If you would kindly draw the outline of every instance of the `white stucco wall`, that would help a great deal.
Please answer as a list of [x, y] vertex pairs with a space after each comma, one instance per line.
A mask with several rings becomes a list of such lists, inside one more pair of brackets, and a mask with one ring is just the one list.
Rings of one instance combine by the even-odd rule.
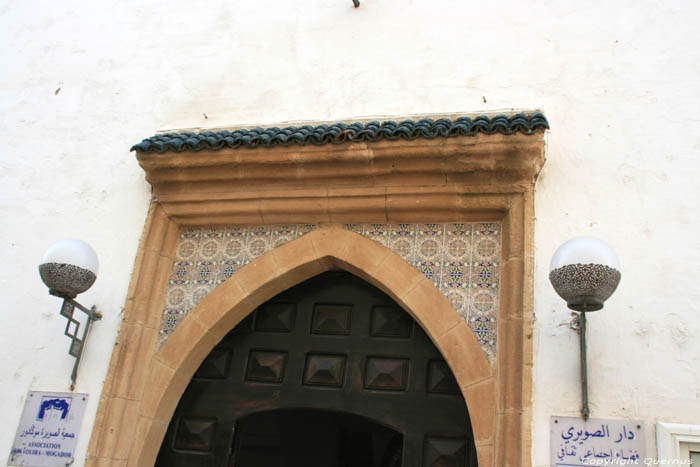
[[558, 245], [573, 235], [594, 234], [615, 246], [623, 266], [623, 282], [604, 310], [589, 318], [589, 368], [593, 417], [645, 419], [649, 454], [655, 455], [653, 422], [700, 423], [700, 318], [698, 217], [695, 212], [700, 174], [700, 6], [696, 1], [492, 2], [366, 0], [355, 10], [350, 0], [270, 1], [37, 1], [0, 1], [0, 212], [5, 225], [0, 233], [6, 266], [0, 274], [2, 314], [0, 366], [0, 407], [5, 423], [0, 432], [0, 464], [9, 452], [26, 393], [31, 390], [68, 390], [71, 365], [58, 299], [48, 296], [35, 268], [45, 248], [59, 237], [80, 237], [96, 247], [102, 268], [95, 287], [79, 299], [98, 306], [106, 315], [93, 329], [76, 390], [91, 394], [76, 456], [82, 464], [148, 204], [149, 189], [129, 147], [157, 130], [299, 120], [334, 120], [361, 116], [493, 111], [513, 108], [542, 108], [550, 121], [548, 161], [538, 181], [536, 197], [535, 344], [534, 465], [549, 465], [549, 415], [577, 415], [580, 404], [577, 335], [567, 327], [570, 315], [547, 281], [549, 257]]

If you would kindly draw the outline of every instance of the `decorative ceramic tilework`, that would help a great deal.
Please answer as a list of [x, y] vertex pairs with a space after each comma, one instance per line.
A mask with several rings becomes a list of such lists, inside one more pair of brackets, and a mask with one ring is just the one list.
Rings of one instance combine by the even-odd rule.
[[[387, 246], [432, 281], [469, 325], [492, 363], [495, 357], [501, 234], [501, 225], [494, 223], [451, 224], [346, 224], [345, 228]], [[193, 307], [217, 286], [226, 280], [241, 267], [268, 251], [314, 230], [317, 226], [310, 224], [188, 229], [181, 230], [175, 259], [171, 269], [159, 336], [161, 345]]]

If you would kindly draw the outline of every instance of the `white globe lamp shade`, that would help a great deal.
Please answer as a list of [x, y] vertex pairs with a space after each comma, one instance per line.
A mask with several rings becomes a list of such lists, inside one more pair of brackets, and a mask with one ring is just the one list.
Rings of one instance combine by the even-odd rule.
[[611, 247], [598, 238], [586, 236], [573, 238], [561, 245], [554, 254], [551, 261], [549, 278], [556, 292], [566, 301], [569, 308], [574, 310], [583, 312], [596, 311], [602, 309], [604, 303], [616, 289], [621, 278], [619, 260]]
[[43, 281], [49, 288], [52, 294], [62, 297], [73, 298], [89, 289], [96, 279], [99, 267], [97, 255], [90, 245], [80, 240], [74, 239], [65, 239], [55, 243], [48, 248], [43, 257], [39, 266], [40, 275]]

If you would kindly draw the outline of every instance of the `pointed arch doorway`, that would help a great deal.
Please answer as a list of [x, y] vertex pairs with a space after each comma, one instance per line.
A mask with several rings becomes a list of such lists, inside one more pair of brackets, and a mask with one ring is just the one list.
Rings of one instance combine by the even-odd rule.
[[467, 407], [454, 377], [439, 351], [418, 324], [395, 301], [375, 287], [346, 272], [332, 271], [321, 274], [283, 292], [259, 307], [221, 340], [194, 374], [177, 407], [162, 444], [156, 465], [178, 466], [217, 465], [274, 467], [322, 465], [326, 467], [477, 466], [476, 453]]
[[[445, 119], [437, 121], [435, 137], [419, 132], [401, 132], [408, 139], [388, 137], [353, 140], [344, 131], [338, 134], [343, 142], [328, 138], [317, 144], [295, 144], [264, 147], [258, 137], [251, 140], [255, 148], [189, 146], [190, 138], [175, 146], [155, 142], [154, 151], [136, 145], [137, 158], [153, 188], [153, 197], [125, 304], [122, 323], [101, 394], [85, 465], [153, 466], [178, 401], [199, 365], [229, 330], [261, 304], [282, 291], [329, 268], [345, 269], [373, 284], [394, 298], [428, 333], [451, 367], [469, 408], [480, 467], [525, 467], [531, 465], [533, 276], [534, 182], [545, 161], [545, 118], [540, 114], [479, 117], [468, 136], [444, 130]], [[349, 223], [477, 222], [501, 222], [502, 240], [496, 333], [498, 337], [494, 361], [490, 364], [471, 330], [429, 280], [379, 244], [335, 227]], [[327, 226], [280, 246], [245, 266], [209, 294], [187, 316], [162, 346], [157, 343], [170, 272], [175, 256], [179, 230], [195, 226], [293, 224], [314, 223]], [[454, 116], [452, 123], [462, 125], [469, 116]]]

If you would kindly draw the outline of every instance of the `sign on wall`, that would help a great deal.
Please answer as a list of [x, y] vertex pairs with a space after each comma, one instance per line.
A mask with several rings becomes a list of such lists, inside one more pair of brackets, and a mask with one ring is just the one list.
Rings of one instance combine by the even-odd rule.
[[555, 417], [550, 418], [551, 454], [551, 466], [556, 467], [578, 467], [612, 465], [642, 465], [645, 458], [645, 448], [643, 422], [628, 420], [590, 419], [586, 421], [578, 417]]
[[88, 394], [43, 392], [29, 391], [8, 462], [11, 466], [31, 466], [40, 467], [64, 466], [74, 463], [74, 452], [87, 401]]

